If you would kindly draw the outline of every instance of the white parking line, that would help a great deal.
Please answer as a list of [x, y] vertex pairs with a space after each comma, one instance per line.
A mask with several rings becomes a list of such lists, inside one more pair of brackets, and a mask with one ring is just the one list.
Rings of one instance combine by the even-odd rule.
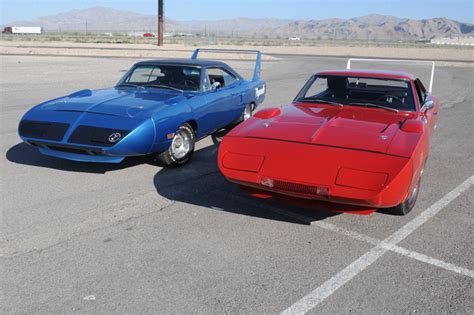
[[414, 251], [408, 250], [404, 248], [395, 245], [389, 244], [384, 244], [380, 244], [386, 249], [413, 259], [432, 265], [436, 266], [443, 269], [473, 278], [474, 278], [474, 271], [461, 267], [457, 266], [453, 264], [442, 261]]
[[[346, 229], [324, 221], [317, 221], [311, 222], [312, 218], [296, 213], [286, 211], [269, 205], [260, 207], [266, 211], [270, 211], [283, 216], [303, 222], [307, 222], [311, 225], [340, 234], [347, 236], [353, 239], [367, 243], [375, 246], [379, 246], [385, 249], [393, 252], [437, 267], [469, 277], [474, 278], [474, 271], [466, 268], [460, 267], [450, 263], [442, 261], [432, 257], [389, 243]], [[234, 198], [239, 200], [240, 203], [246, 203], [250, 205], [247, 201], [247, 199], [233, 195]]]
[[378, 246], [393, 252], [437, 267], [469, 277], [474, 278], [474, 271], [446, 262], [437, 259], [399, 246], [381, 241], [377, 239], [342, 228], [329, 223], [323, 222], [313, 222], [312, 225], [341, 234], [345, 235], [354, 239]]
[[360, 273], [413, 232], [419, 227], [434, 216], [465, 191], [473, 185], [474, 181], [474, 176], [471, 176], [465, 181], [434, 204], [387, 238], [375, 247], [335, 275], [313, 291], [298, 301], [282, 312], [282, 314], [303, 314], [315, 307]]

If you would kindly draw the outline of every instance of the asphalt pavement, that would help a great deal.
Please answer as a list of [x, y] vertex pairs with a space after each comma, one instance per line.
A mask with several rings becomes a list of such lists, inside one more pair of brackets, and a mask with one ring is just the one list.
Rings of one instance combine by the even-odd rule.
[[[43, 156], [34, 148], [22, 143], [16, 132], [18, 122], [27, 109], [40, 102], [86, 88], [111, 87], [137, 59], [15, 56], [1, 56], [0, 90], [1, 112], [0, 136], [1, 168], [0, 313], [246, 313], [298, 313], [321, 314], [474, 313], [474, 265], [473, 204], [474, 200], [473, 91], [474, 66], [467, 64], [442, 65], [436, 69], [434, 93], [440, 97], [441, 108], [428, 162], [423, 176], [421, 192], [415, 208], [409, 215], [402, 217], [377, 212], [368, 216], [341, 214], [251, 198], [221, 176], [216, 165], [217, 148], [209, 138], [200, 141], [191, 163], [181, 168], [164, 169], [148, 163], [144, 158], [131, 158], [118, 165], [85, 164]], [[262, 76], [267, 82], [267, 98], [262, 108], [288, 104], [312, 73], [323, 70], [345, 68], [346, 58], [280, 56], [279, 60], [264, 62]], [[417, 65], [402, 68], [417, 73], [428, 86], [429, 68]], [[245, 74], [250, 73], [251, 65], [245, 62], [229, 62]], [[373, 64], [359, 65], [370, 69]], [[389, 67], [400, 69], [400, 64]]]

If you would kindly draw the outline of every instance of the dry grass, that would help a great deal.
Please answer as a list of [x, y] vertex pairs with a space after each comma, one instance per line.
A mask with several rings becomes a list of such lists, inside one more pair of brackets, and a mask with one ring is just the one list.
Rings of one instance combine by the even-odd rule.
[[[267, 54], [315, 55], [326, 56], [416, 59], [474, 62], [474, 49], [470, 47], [437, 46], [415, 43], [374, 43], [352, 42], [324, 42], [320, 41], [308, 42], [295, 42], [268, 40], [259, 41], [251, 39], [228, 39], [222, 38], [215, 42], [206, 39], [192, 40], [180, 38], [170, 38], [166, 40], [164, 48], [156, 47], [156, 39], [124, 36], [109, 36], [63, 35], [47, 36], [28, 36], [24, 37], [6, 36], [0, 36], [0, 48], [2, 54], [60, 55], [77, 56], [95, 56], [149, 58], [174, 57], [189, 57], [192, 50], [197, 47], [244, 49], [258, 49]], [[248, 59], [248, 56], [207, 54], [205, 58], [236, 59]], [[274, 59], [266, 55], [266, 60]]]

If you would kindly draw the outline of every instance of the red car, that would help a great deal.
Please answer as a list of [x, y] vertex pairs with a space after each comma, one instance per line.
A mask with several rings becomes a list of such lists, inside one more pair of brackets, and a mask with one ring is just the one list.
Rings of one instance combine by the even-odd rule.
[[420, 80], [409, 73], [366, 70], [339, 70], [318, 73], [311, 77], [298, 94], [293, 103], [287, 106], [262, 110], [227, 134], [220, 145], [218, 160], [219, 169], [227, 179], [263, 197], [278, 196], [282, 195], [339, 204], [363, 207], [365, 213], [370, 213], [382, 207], [395, 214], [405, 215], [413, 208], [418, 196], [421, 177], [429, 153], [430, 139], [436, 124], [439, 105], [438, 99], [425, 89]]

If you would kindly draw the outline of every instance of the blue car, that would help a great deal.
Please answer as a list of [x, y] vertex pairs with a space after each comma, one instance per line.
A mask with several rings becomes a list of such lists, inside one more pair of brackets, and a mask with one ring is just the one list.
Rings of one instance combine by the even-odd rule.
[[35, 106], [24, 115], [19, 125], [19, 134], [23, 141], [37, 147], [42, 154], [70, 160], [85, 162], [119, 163], [127, 156], [152, 155], [161, 165], [170, 166], [182, 165], [189, 161], [194, 151], [195, 142], [221, 129], [250, 118], [255, 108], [261, 104], [265, 97], [266, 83], [260, 79], [261, 55], [259, 51], [231, 51], [241, 53], [255, 53], [257, 57], [252, 80], [246, 80], [224, 62], [198, 59], [198, 53], [204, 49], [197, 49], [191, 59], [175, 59], [146, 61], [135, 64], [113, 88], [98, 90], [82, 90]]

